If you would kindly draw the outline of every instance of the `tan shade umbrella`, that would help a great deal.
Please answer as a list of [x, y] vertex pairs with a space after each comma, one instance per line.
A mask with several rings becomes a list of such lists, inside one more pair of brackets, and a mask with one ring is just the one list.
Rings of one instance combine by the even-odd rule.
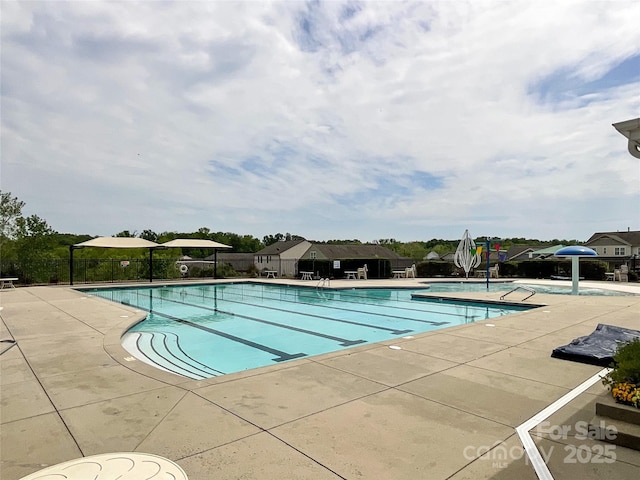
[[73, 245], [77, 248], [87, 247], [110, 248], [149, 248], [158, 247], [158, 244], [141, 238], [131, 237], [99, 237], [80, 243]]
[[125, 248], [129, 249], [140, 248], [149, 248], [149, 280], [152, 281], [153, 275], [153, 249], [160, 246], [156, 243], [141, 238], [131, 237], [98, 237], [87, 241], [70, 246], [70, 285], [73, 285], [74, 270], [73, 269], [74, 262], [73, 257], [74, 249], [90, 247], [101, 248]]
[[215, 249], [228, 248], [232, 248], [231, 246], [220, 243], [214, 241], [203, 239], [176, 239], [157, 245], [161, 247], [172, 248], [211, 248]]

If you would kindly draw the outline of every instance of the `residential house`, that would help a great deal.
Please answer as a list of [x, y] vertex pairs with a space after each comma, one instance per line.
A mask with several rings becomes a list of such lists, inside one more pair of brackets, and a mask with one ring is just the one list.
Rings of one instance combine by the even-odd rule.
[[596, 251], [600, 260], [608, 263], [610, 271], [624, 264], [634, 271], [640, 270], [640, 231], [632, 231], [629, 229], [625, 232], [602, 232], [594, 233], [584, 245]]
[[293, 277], [297, 276], [297, 261], [311, 246], [310, 242], [303, 239], [296, 239], [298, 240], [280, 241], [276, 242], [262, 249], [254, 254], [254, 263], [260, 272], [271, 271], [275, 271], [279, 277]]
[[391, 270], [409, 268], [414, 262], [411, 258], [404, 257], [385, 247], [375, 244], [350, 244], [346, 245], [313, 243], [300, 259], [300, 263], [305, 265], [304, 269], [314, 272], [316, 276], [331, 276], [337, 278], [343, 277], [345, 271], [360, 269], [367, 263], [370, 278], [386, 278], [391, 275]]
[[516, 261], [537, 260], [541, 260], [554, 257], [555, 252], [565, 245], [555, 245], [548, 247], [540, 248], [540, 246], [516, 245], [513, 246], [508, 249], [505, 261]]

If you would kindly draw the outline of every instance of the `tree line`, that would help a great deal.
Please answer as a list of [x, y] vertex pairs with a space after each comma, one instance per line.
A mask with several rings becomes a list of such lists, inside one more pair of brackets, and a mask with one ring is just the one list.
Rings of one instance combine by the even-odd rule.
[[[10, 193], [0, 191], [0, 270], [4, 270], [4, 266], [12, 262], [28, 262], [58, 259], [69, 259], [69, 246], [94, 238], [89, 235], [56, 232], [45, 220], [37, 215], [23, 216], [23, 210], [25, 203]], [[149, 229], [138, 231], [124, 230], [113, 235], [117, 237], [137, 237], [158, 243], [162, 243], [179, 238], [207, 239], [231, 246], [233, 252], [244, 253], [254, 253], [271, 244], [282, 241], [305, 239], [301, 236], [289, 233], [279, 233], [267, 235], [260, 239], [250, 235], [244, 235], [228, 232], [215, 232], [206, 227], [202, 227], [194, 232], [167, 232], [157, 233]], [[422, 259], [432, 251], [441, 256], [456, 250], [459, 240], [432, 239], [427, 241], [401, 242], [391, 238], [375, 240], [367, 243], [380, 244], [402, 256], [415, 259]], [[575, 240], [557, 240], [543, 241], [535, 239], [515, 238], [501, 239], [501, 249], [506, 250], [513, 245], [527, 245], [543, 247], [556, 244], [580, 244]], [[113, 253], [106, 249], [88, 249], [75, 252], [76, 258], [108, 258]], [[335, 239], [322, 242], [306, 239], [313, 243], [342, 244], [363, 244], [359, 239]], [[197, 249], [183, 249], [181, 253], [196, 258], [202, 258], [211, 252]], [[175, 256], [175, 252], [167, 251], [159, 251], [156, 256], [170, 258]], [[142, 250], [138, 254], [141, 258], [146, 253]]]

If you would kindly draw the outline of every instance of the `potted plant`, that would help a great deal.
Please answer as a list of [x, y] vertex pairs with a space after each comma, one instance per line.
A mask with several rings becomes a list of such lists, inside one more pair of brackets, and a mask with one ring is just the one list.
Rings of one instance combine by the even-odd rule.
[[614, 362], [612, 366], [612, 370], [603, 378], [603, 383], [608, 386], [616, 402], [638, 408], [640, 408], [640, 339], [636, 339], [631, 342], [619, 348], [617, 352], [614, 356]]

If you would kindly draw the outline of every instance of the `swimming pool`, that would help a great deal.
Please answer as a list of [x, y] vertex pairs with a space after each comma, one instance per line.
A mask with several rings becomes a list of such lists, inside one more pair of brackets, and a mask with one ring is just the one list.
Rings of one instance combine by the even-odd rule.
[[156, 367], [190, 378], [201, 379], [231, 373], [356, 346], [391, 339], [500, 316], [530, 308], [530, 306], [499, 306], [476, 303], [465, 304], [431, 303], [412, 298], [412, 293], [428, 291], [423, 289], [362, 289], [334, 290], [249, 283], [101, 289], [84, 290], [89, 294], [149, 311], [147, 318], [127, 331], [122, 338], [123, 347], [137, 358]]

